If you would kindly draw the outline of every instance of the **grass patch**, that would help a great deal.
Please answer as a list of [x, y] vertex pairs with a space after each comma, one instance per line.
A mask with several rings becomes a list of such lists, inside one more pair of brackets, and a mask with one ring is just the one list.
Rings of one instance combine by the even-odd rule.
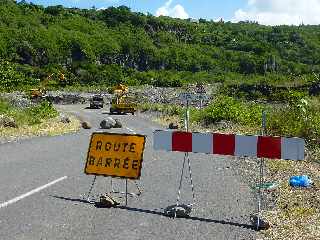
[[[276, 181], [280, 183], [280, 187], [273, 193], [277, 195], [277, 203], [275, 209], [267, 209], [263, 214], [266, 219], [271, 223], [272, 227], [263, 233], [266, 239], [320, 239], [320, 209], [319, 211], [320, 199], [319, 191], [320, 185], [320, 180], [319, 165], [309, 158], [301, 162], [287, 161], [280, 161], [268, 160], [267, 163], [268, 170], [270, 171], [267, 181]], [[298, 175], [305, 175], [305, 174], [309, 175], [314, 182], [314, 186], [310, 188], [293, 188], [289, 186], [289, 180], [291, 176]]]
[[156, 112], [160, 112], [168, 116], [182, 116], [182, 115], [184, 111], [183, 107], [176, 105], [161, 104], [145, 103], [140, 103], [142, 104], [138, 104], [138, 109], [142, 112], [151, 111]]
[[295, 99], [291, 101], [285, 106], [279, 109], [273, 109], [270, 113], [268, 117], [267, 128], [268, 134], [272, 135], [287, 136], [300, 137], [306, 139], [310, 144], [315, 141], [318, 142], [320, 139], [320, 106], [319, 99], [315, 98], [303, 98], [301, 99]]
[[80, 121], [73, 117], [70, 117], [71, 122], [67, 124], [61, 122], [60, 120], [58, 111], [53, 107], [51, 103], [47, 102], [42, 102], [38, 104], [31, 107], [25, 108], [19, 108], [12, 106], [9, 102], [4, 99], [0, 99], [0, 115], [4, 115], [14, 120], [18, 127], [14, 128], [0, 126], [0, 140], [4, 142], [12, 141], [18, 138], [26, 138], [36, 136], [49, 136], [60, 135], [66, 133], [78, 131], [80, 127]]
[[71, 122], [67, 124], [61, 123], [59, 118], [44, 120], [42, 123], [33, 125], [25, 125], [18, 128], [0, 128], [0, 137], [4, 142], [11, 141], [19, 138], [20, 139], [31, 137], [40, 136], [55, 136], [67, 133], [75, 132], [80, 129], [80, 124], [79, 120], [73, 117], [70, 117]]
[[220, 96], [214, 100], [210, 105], [202, 110], [192, 110], [192, 121], [202, 123], [205, 125], [210, 125], [222, 121], [227, 121], [246, 126], [261, 126], [261, 115], [263, 106], [258, 104], [248, 103], [237, 100], [231, 97], [224, 96]]
[[53, 118], [58, 116], [58, 113], [51, 103], [45, 101], [40, 103], [40, 104], [27, 108], [21, 109], [10, 105], [6, 100], [2, 99], [0, 99], [0, 114], [3, 114], [9, 117], [13, 118], [19, 127], [27, 125], [28, 126], [32, 125], [39, 124], [43, 121]]

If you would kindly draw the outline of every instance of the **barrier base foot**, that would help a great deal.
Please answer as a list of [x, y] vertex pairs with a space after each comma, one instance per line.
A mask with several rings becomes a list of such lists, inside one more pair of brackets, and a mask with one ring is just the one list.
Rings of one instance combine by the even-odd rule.
[[192, 207], [191, 205], [181, 204], [179, 205], [172, 205], [167, 207], [164, 211], [165, 215], [175, 218], [175, 217], [180, 218], [186, 218], [190, 217], [191, 211], [192, 211]]
[[254, 228], [258, 231], [264, 230], [268, 230], [270, 228], [270, 224], [265, 220], [261, 219], [263, 218], [258, 218], [258, 216], [251, 216], [251, 221], [252, 223]]

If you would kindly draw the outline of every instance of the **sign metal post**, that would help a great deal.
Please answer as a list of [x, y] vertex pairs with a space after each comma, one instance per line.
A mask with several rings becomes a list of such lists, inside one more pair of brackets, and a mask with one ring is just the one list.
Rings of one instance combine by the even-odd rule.
[[126, 179], [125, 185], [126, 183], [125, 190], [126, 188], [125, 192], [126, 190], [125, 195], [125, 206], [127, 206], [128, 198], [128, 180]]
[[87, 195], [87, 202], [90, 202], [90, 196], [92, 192], [96, 179], [97, 176], [94, 176], [94, 178], [89, 190], [88, 194]]

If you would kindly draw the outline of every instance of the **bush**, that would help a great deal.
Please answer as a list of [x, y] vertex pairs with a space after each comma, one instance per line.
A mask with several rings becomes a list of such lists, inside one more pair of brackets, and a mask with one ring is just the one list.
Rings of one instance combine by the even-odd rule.
[[42, 120], [46, 120], [58, 116], [58, 112], [56, 110], [52, 105], [52, 104], [46, 101], [43, 101], [38, 105], [34, 107], [29, 108], [25, 110], [26, 115], [30, 117], [29, 118], [28, 124], [30, 125], [37, 124], [41, 123]]
[[46, 120], [58, 116], [58, 112], [55, 110], [51, 103], [45, 101], [40, 103], [40, 104], [35, 106], [24, 109], [20, 109], [12, 106], [5, 100], [4, 99], [0, 99], [0, 114], [4, 114], [13, 118], [19, 126], [28, 125], [40, 124], [43, 120]]
[[288, 105], [283, 108], [279, 109], [275, 109], [270, 112], [267, 123], [267, 128], [268, 134], [275, 135], [284, 136], [299, 137], [303, 138], [307, 140], [315, 140], [319, 141], [320, 131], [320, 109], [318, 100], [314, 100], [306, 98], [296, 99], [293, 98]]
[[202, 122], [206, 124], [210, 124], [218, 122], [223, 120], [232, 122], [238, 124], [250, 126], [254, 126], [261, 125], [261, 116], [263, 108], [261, 105], [250, 103], [245, 103], [230, 97], [220, 96], [214, 101], [206, 108], [201, 111], [197, 111], [193, 112], [193, 120], [195, 121]]
[[159, 104], [153, 103], [142, 103], [138, 105], [138, 107], [142, 112], [149, 111], [161, 112], [169, 116], [182, 115], [184, 112], [183, 107], [176, 105]]
[[0, 91], [11, 91], [16, 89], [23, 88], [24, 85], [27, 84], [26, 78], [22, 74], [15, 70], [16, 66], [16, 65], [11, 63], [7, 61], [4, 61], [0, 59]]

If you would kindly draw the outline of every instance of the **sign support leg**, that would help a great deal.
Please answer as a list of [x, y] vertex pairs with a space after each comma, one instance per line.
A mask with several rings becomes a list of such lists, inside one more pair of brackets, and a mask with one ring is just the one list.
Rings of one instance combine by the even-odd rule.
[[126, 191], [125, 189], [126, 192], [125, 193], [125, 206], [127, 206], [128, 200], [128, 181], [126, 178], [125, 183], [126, 186], [125, 187]]
[[141, 190], [138, 185], [136, 181], [134, 181], [134, 183], [138, 191], [138, 194], [135, 195], [140, 196], [142, 192], [141, 191]]
[[113, 179], [112, 176], [110, 182], [111, 188], [111, 192], [114, 193], [113, 183]]
[[94, 186], [97, 176], [94, 176], [94, 178], [88, 193], [87, 197], [87, 201], [90, 202], [90, 196]]
[[[139, 191], [136, 193], [134, 193], [127, 191], [127, 195], [132, 196], [140, 196], [142, 193], [142, 191], [135, 180], [133, 180], [133, 184], [134, 182], [136, 189]], [[113, 186], [113, 178], [111, 178], [111, 193], [125, 195], [126, 193], [126, 191], [115, 190]], [[129, 183], [131, 182], [127, 181], [127, 185], [129, 185]], [[129, 189], [129, 186], [128, 187]]]

